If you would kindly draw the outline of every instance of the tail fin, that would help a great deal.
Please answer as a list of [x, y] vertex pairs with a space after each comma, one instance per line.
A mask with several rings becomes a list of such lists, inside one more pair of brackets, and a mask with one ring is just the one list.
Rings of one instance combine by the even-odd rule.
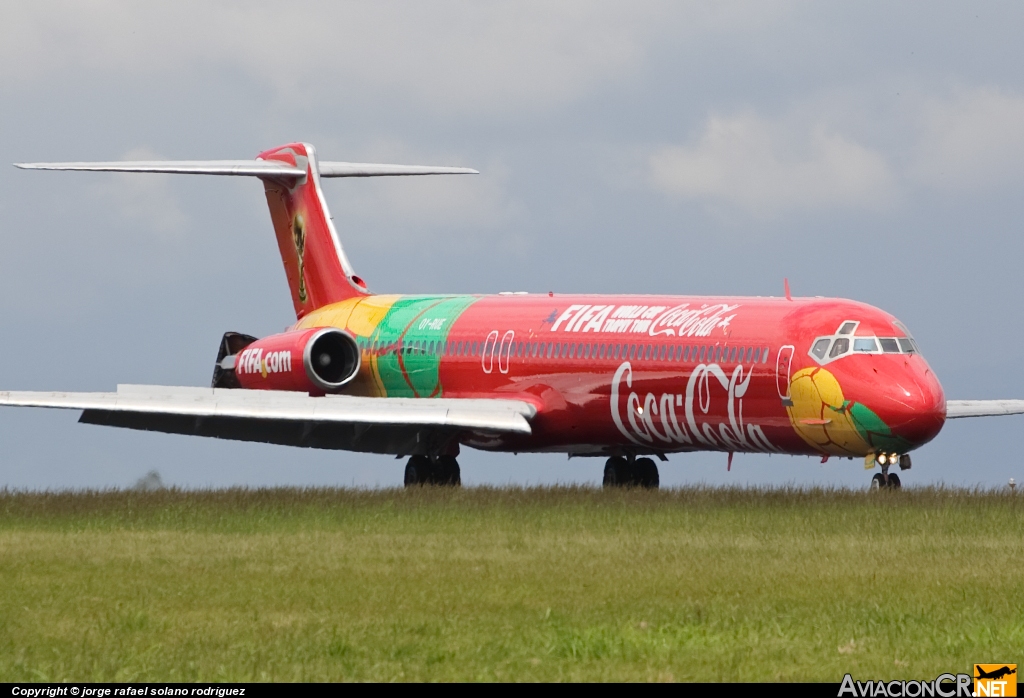
[[315, 150], [308, 144], [294, 143], [261, 153], [258, 160], [283, 163], [303, 171], [303, 177], [262, 178], [269, 208], [296, 313], [299, 318], [321, 306], [368, 293], [366, 285], [353, 271], [338, 238], [320, 186]]
[[354, 273], [340, 243], [320, 187], [320, 177], [359, 177], [478, 173], [468, 168], [393, 165], [336, 162], [318, 162], [313, 146], [303, 143], [293, 143], [261, 153], [256, 160], [127, 162], [22, 163], [15, 166], [24, 169], [131, 172], [255, 176], [262, 180], [296, 312], [299, 318], [324, 305], [354, 297], [368, 294], [365, 283]]

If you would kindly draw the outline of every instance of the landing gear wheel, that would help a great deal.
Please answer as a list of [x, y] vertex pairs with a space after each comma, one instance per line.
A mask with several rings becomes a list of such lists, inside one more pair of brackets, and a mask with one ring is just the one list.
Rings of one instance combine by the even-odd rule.
[[633, 484], [636, 486], [649, 489], [657, 489], [660, 484], [660, 478], [658, 469], [654, 461], [650, 458], [639, 458], [634, 462], [633, 469]]
[[413, 486], [431, 484], [433, 480], [433, 466], [428, 457], [421, 455], [417, 455], [410, 457], [406, 466], [404, 476], [404, 483], [405, 487], [411, 487]]
[[900, 479], [897, 474], [891, 472], [888, 476], [888, 480], [887, 487], [891, 489], [901, 489], [901, 483]]
[[606, 462], [603, 479], [603, 488], [618, 487], [630, 486], [632, 479], [631, 469], [627, 460], [621, 457], [611, 457]]
[[451, 456], [439, 456], [434, 463], [433, 484], [452, 487], [461, 486], [461, 474], [459, 465], [455, 457]]
[[884, 476], [880, 473], [876, 473], [872, 478], [870, 486], [870, 490], [878, 490], [886, 487], [886, 481]]

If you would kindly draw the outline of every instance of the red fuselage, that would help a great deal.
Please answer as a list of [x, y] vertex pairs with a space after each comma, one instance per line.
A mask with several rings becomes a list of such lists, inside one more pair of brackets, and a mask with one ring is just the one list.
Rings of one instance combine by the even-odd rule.
[[529, 401], [538, 408], [531, 436], [481, 438], [469, 444], [492, 450], [569, 452], [574, 454], [645, 453], [707, 450], [863, 457], [874, 453], [905, 453], [935, 438], [945, 421], [945, 399], [940, 384], [903, 325], [878, 308], [847, 300], [810, 298], [548, 295], [503, 294], [484, 296], [364, 296], [325, 306], [303, 316], [295, 328], [340, 327], [356, 337], [363, 351], [360, 373], [344, 392], [367, 395], [421, 397], [504, 397]]

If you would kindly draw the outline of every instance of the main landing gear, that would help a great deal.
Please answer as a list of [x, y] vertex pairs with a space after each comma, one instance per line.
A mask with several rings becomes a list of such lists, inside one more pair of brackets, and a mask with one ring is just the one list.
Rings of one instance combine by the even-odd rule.
[[411, 456], [407, 463], [404, 476], [404, 483], [405, 487], [420, 485], [461, 486], [461, 474], [459, 464], [454, 456], [438, 456], [433, 458], [423, 455]]
[[604, 472], [603, 484], [604, 488], [615, 487], [639, 487], [651, 489], [658, 489], [660, 482], [658, 469], [652, 458], [627, 458], [615, 456], [607, 460]]
[[909, 454], [894, 454], [879, 453], [867, 456], [866, 464], [869, 468], [876, 464], [881, 467], [881, 473], [876, 473], [872, 478], [870, 486], [871, 490], [886, 489], [901, 489], [901, 482], [899, 476], [895, 473], [889, 473], [889, 467], [898, 463], [901, 470], [911, 469], [911, 460]]

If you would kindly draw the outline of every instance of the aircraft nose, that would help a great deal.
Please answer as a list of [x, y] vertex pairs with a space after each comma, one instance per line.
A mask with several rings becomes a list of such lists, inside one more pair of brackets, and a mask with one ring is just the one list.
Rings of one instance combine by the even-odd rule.
[[910, 372], [904, 372], [894, 380], [888, 391], [888, 414], [883, 417], [888, 424], [894, 435], [905, 440], [915, 448], [928, 442], [938, 434], [945, 422], [946, 410], [946, 403], [942, 387], [932, 371], [919, 357], [914, 357]]

